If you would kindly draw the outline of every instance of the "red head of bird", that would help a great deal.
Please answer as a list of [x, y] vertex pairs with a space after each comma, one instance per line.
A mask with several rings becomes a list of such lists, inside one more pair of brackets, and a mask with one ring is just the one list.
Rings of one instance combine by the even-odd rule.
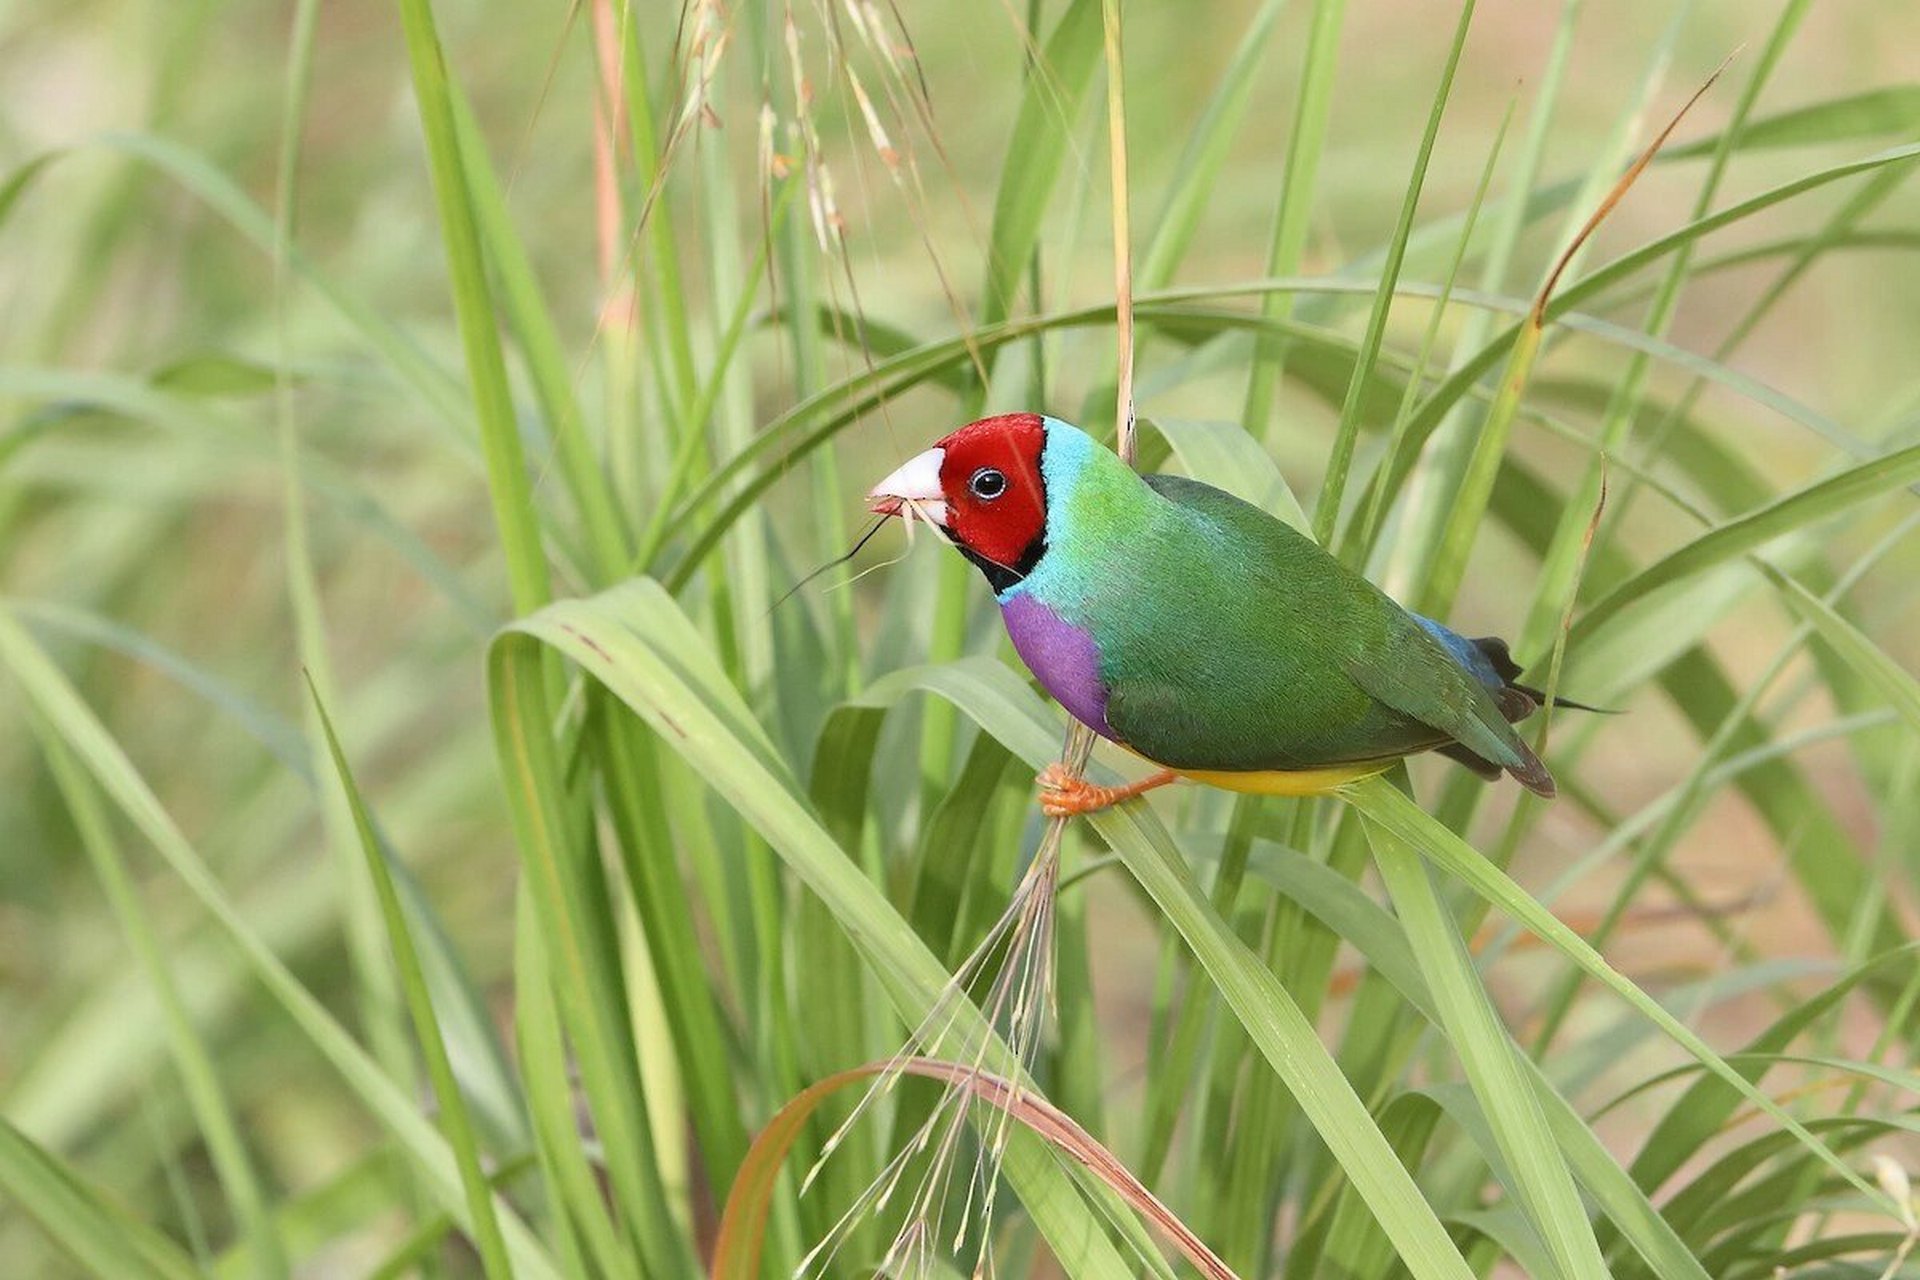
[[921, 516], [937, 526], [992, 579], [1002, 574], [1025, 575], [1045, 548], [1048, 498], [1040, 464], [1047, 440], [1047, 422], [1038, 414], [1018, 413], [980, 419], [951, 433], [886, 476], [868, 494], [869, 507], [875, 514]]

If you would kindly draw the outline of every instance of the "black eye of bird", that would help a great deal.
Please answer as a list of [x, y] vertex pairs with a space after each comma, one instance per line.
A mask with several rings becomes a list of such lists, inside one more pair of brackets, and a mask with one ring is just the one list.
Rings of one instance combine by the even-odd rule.
[[980, 469], [973, 474], [969, 482], [969, 490], [976, 497], [982, 500], [989, 501], [999, 498], [1007, 489], [1007, 479], [1001, 471], [990, 467]]

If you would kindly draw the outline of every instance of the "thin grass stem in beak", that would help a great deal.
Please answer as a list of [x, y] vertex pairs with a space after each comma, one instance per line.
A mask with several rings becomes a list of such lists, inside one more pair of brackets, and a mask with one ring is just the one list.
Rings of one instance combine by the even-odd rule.
[[945, 526], [948, 514], [941, 479], [945, 450], [936, 446], [914, 456], [876, 484], [867, 495], [869, 510], [877, 515], [904, 515], [911, 511], [937, 526]]

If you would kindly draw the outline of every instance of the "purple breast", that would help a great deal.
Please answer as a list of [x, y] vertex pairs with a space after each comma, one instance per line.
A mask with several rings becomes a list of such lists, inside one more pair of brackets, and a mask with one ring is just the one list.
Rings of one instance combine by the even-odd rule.
[[1053, 609], [1023, 591], [1002, 602], [1003, 619], [1017, 653], [1045, 688], [1072, 716], [1104, 736], [1113, 737], [1106, 718], [1107, 691], [1100, 678], [1098, 649], [1090, 633], [1062, 619]]

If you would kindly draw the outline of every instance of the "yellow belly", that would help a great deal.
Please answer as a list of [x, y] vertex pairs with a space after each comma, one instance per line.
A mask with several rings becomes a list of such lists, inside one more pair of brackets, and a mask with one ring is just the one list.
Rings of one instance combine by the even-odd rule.
[[1279, 796], [1306, 796], [1324, 794], [1346, 784], [1384, 772], [1396, 762], [1397, 757], [1298, 770], [1255, 770], [1251, 771], [1184, 769], [1175, 769], [1155, 761], [1122, 742], [1114, 741], [1116, 745], [1141, 760], [1186, 779], [1229, 791]]
[[1217, 788], [1239, 792], [1281, 796], [1305, 796], [1325, 793], [1348, 783], [1383, 772], [1393, 763], [1391, 759], [1295, 771], [1254, 771], [1176, 770], [1179, 775]]

